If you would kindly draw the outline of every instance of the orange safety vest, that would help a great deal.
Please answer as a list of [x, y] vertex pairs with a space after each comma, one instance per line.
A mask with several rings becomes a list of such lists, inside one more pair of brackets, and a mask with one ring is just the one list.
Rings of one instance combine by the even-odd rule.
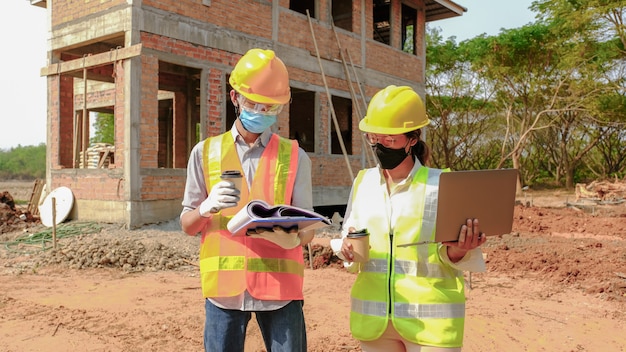
[[[249, 201], [255, 199], [265, 200], [270, 204], [290, 204], [294, 186], [298, 163], [298, 143], [273, 134], [260, 159], [250, 190], [246, 182], [242, 182], [241, 199], [237, 207], [224, 209], [213, 216], [212, 220], [202, 234], [200, 253], [200, 268], [203, 297], [227, 297], [240, 295], [246, 288], [253, 298], [265, 300], [294, 300], [303, 299], [303, 286], [304, 266], [302, 246], [287, 250], [267, 240], [240, 235], [234, 237], [225, 227], [230, 218]], [[209, 138], [204, 142], [203, 165], [207, 192], [210, 192], [211, 186], [221, 181], [220, 176], [223, 170], [242, 170], [231, 133], [227, 132], [221, 135]]]

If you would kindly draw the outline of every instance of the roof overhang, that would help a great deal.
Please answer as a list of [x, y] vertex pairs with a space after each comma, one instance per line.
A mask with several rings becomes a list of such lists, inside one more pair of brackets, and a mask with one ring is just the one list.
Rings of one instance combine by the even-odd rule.
[[34, 6], [42, 7], [43, 8], [47, 8], [47, 1], [45, 0], [30, 0], [30, 4]]
[[426, 16], [426, 22], [431, 22], [448, 18], [462, 16], [465, 11], [466, 13], [468, 9], [452, 1], [444, 0], [425, 0]]

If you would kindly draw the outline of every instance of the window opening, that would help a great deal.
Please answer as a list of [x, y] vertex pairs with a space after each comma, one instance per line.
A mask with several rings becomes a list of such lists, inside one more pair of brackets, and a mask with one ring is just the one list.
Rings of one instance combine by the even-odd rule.
[[307, 10], [308, 10], [311, 17], [312, 18], [316, 18], [315, 4], [315, 0], [291, 0], [289, 3], [289, 9], [305, 15], [307, 14]]
[[416, 34], [417, 14], [417, 10], [403, 4], [402, 7], [402, 46], [401, 50], [407, 53], [412, 54], [416, 54]]
[[200, 122], [200, 71], [201, 70], [160, 61], [159, 64], [158, 103], [157, 142], [157, 168], [186, 168], [190, 149], [199, 138], [199, 130], [197, 126]]
[[76, 113], [74, 123], [74, 129], [75, 133], [74, 138], [75, 144], [74, 148], [75, 152], [74, 162], [75, 168], [91, 168], [91, 161], [94, 157], [90, 158], [91, 155], [87, 141], [89, 140], [89, 131], [83, 127], [85, 126], [89, 126], [89, 116], [90, 114], [88, 110], [77, 110]]
[[[113, 111], [116, 85], [113, 81], [112, 75], [114, 64], [89, 68], [84, 68], [82, 74], [77, 73], [75, 78], [71, 75], [60, 75], [62, 91], [70, 91], [74, 94], [68, 95], [62, 94], [62, 100], [69, 102], [68, 106], [73, 110], [72, 118], [65, 117], [69, 111], [61, 109], [60, 125], [59, 164], [64, 167], [73, 168], [108, 168], [114, 163], [115, 143], [111, 138], [105, 141], [100, 141], [101, 136], [96, 133], [104, 133], [105, 128], [115, 131]], [[102, 126], [97, 126], [99, 113], [104, 113], [110, 115]], [[103, 130], [95, 129], [99, 127]]]
[[291, 95], [292, 99], [289, 108], [289, 138], [297, 140], [300, 146], [307, 152], [315, 153], [315, 98], [316, 96], [314, 92], [295, 88], [291, 88]]
[[106, 107], [90, 112], [90, 119], [91, 123], [90, 134], [90, 144], [99, 143], [114, 144], [115, 140], [115, 131], [113, 107]]
[[225, 130], [227, 131], [231, 129], [233, 125], [237, 118], [234, 105], [231, 100], [230, 95], [230, 91], [232, 90], [232, 86], [228, 83], [230, 75], [226, 75], [226, 93], [225, 97], [226, 107], [226, 121]]
[[158, 168], [173, 168], [173, 133], [174, 127], [173, 125], [174, 93], [170, 92], [164, 92], [163, 94], [159, 94], [158, 109]]
[[113, 109], [111, 106], [90, 110], [89, 117], [91, 122], [90, 131], [90, 146], [87, 150], [88, 154], [88, 168], [108, 168], [115, 163], [115, 127]]
[[391, 31], [390, 22], [390, 9], [391, 7], [390, 0], [373, 0], [373, 39], [379, 42], [389, 45], [390, 43], [390, 35]]
[[[352, 155], [352, 109], [353, 109], [351, 100], [342, 97], [332, 96], [332, 102], [343, 142], [347, 154]], [[336, 129], [333, 128], [331, 143], [331, 154], [342, 154], [341, 146], [337, 137]]]
[[335, 26], [352, 32], [352, 0], [345, 0], [341, 1], [337, 0], [332, 2], [332, 12], [333, 22]]

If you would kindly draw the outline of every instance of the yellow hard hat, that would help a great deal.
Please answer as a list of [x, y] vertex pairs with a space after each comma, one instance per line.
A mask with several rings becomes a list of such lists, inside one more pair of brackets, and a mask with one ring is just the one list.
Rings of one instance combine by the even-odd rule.
[[275, 55], [274, 51], [255, 48], [250, 50], [243, 56], [239, 60], [231, 73], [229, 81], [234, 90], [253, 102], [267, 104], [285, 104], [289, 102], [290, 98], [290, 90], [288, 73], [286, 67], [282, 61]]
[[359, 129], [364, 132], [379, 134], [401, 134], [421, 128], [430, 123], [422, 100], [416, 92], [411, 87], [390, 85], [376, 93], [369, 103], [366, 116], [359, 122]]

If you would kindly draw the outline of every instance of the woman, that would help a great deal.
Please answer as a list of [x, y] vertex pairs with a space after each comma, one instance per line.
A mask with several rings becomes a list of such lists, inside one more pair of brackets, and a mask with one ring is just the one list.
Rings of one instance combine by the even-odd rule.
[[[369, 260], [364, 263], [347, 264], [351, 270], [359, 272], [351, 291], [351, 307], [350, 324], [352, 335], [359, 340], [363, 351], [460, 351], [463, 340], [465, 305], [463, 270], [484, 271], [484, 261], [479, 247], [486, 242], [486, 236], [480, 233], [478, 219], [468, 219], [467, 224], [460, 224], [459, 242], [427, 243], [433, 239], [439, 175], [446, 170], [428, 168], [429, 148], [421, 138], [421, 128], [429, 124], [422, 100], [410, 87], [391, 85], [378, 92], [372, 99], [368, 107], [367, 115], [360, 123], [359, 127], [376, 154], [379, 163], [376, 167], [360, 171], [353, 184], [343, 226], [343, 239], [349, 231], [368, 229], [370, 240]], [[344, 239], [341, 244], [341, 256], [349, 263], [354, 259], [353, 246]], [[420, 245], [401, 246], [417, 242], [428, 242]]]

